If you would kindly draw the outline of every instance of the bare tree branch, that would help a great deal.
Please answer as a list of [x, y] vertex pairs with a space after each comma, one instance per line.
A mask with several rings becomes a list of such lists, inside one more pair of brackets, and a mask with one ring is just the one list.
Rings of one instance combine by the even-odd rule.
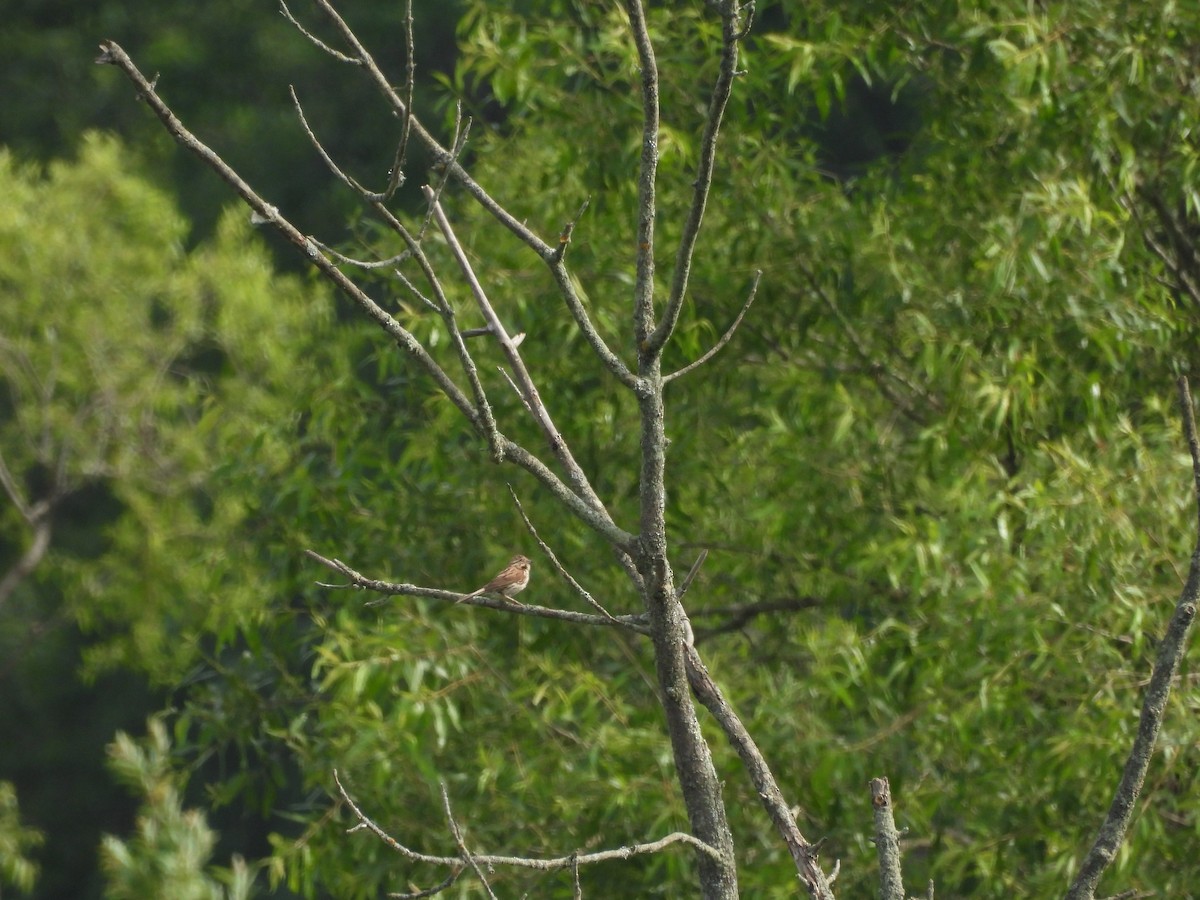
[[[589, 853], [573, 853], [569, 855], [543, 859], [485, 854], [473, 854], [474, 861], [483, 866], [510, 866], [543, 871], [555, 871], [577, 865], [586, 865], [656, 853], [676, 843], [688, 844], [703, 857], [719, 857], [718, 852], [689, 834], [676, 832], [654, 841]], [[462, 859], [454, 856], [434, 856], [423, 854], [406, 847], [386, 832], [364, 813], [352, 799], [341, 782], [339, 774], [335, 768], [333, 774], [340, 796], [360, 822], [348, 831], [369, 830], [396, 852], [413, 861], [458, 868], [462, 868]]]
[[[748, 31], [753, 17], [754, 3], [750, 1], [744, 8], [739, 0], [721, 0], [717, 5], [722, 21], [723, 43], [718, 77], [710, 98], [707, 118], [701, 139], [698, 169], [694, 182], [692, 202], [684, 226], [676, 256], [670, 292], [661, 320], [647, 341], [651, 349], [661, 349], [670, 337], [678, 321], [686, 295], [690, 271], [712, 183], [720, 127], [737, 72], [738, 46]], [[743, 28], [742, 17], [743, 9], [747, 19]]]
[[1067, 900], [1091, 900], [1101, 877], [1114, 858], [1128, 828], [1151, 761], [1170, 695], [1171, 685], [1186, 650], [1188, 637], [1200, 600], [1200, 440], [1197, 435], [1193, 400], [1187, 379], [1181, 376], [1177, 383], [1185, 438], [1192, 460], [1193, 487], [1197, 509], [1197, 537], [1186, 582], [1161, 642], [1143, 704], [1137, 734], [1126, 763], [1112, 803], [1093, 845], [1084, 859], [1078, 875], [1066, 894]]
[[610, 350], [588, 317], [563, 262], [560, 247], [552, 247], [489, 195], [458, 162], [457, 152], [448, 150], [440, 144], [411, 111], [354, 33], [327, 0], [315, 0], [353, 51], [355, 60], [366, 69], [374, 83], [398, 115], [406, 117], [412, 131], [446, 172], [462, 184], [467, 193], [498, 221], [528, 246], [547, 264], [564, 300], [588, 342], [609, 371], [626, 387], [634, 387], [637, 380], [620, 358]]
[[455, 884], [465, 869], [460, 868], [453, 871], [439, 884], [427, 889], [409, 893], [388, 893], [387, 896], [393, 900], [420, 900], [437, 895]]
[[430, 152], [436, 163], [446, 166], [450, 173], [481, 206], [544, 259], [551, 257], [555, 250], [491, 197], [460, 165], [452, 152], [443, 147], [424, 126], [416, 116], [410, 113], [388, 77], [379, 67], [374, 58], [328, 0], [313, 0], [328, 18], [341, 37], [353, 51], [352, 58], [369, 73], [371, 80], [399, 117], [408, 115], [412, 132]]
[[289, 85], [289, 94], [303, 130], [313, 146], [330, 172], [349, 188], [364, 197], [371, 198], [371, 192], [337, 165], [318, 139], [310, 126], [297, 95], [294, 86]]
[[462, 834], [454, 818], [445, 781], [441, 781], [440, 787], [443, 805], [451, 832], [462, 858], [474, 872], [481, 883], [488, 896], [493, 900], [497, 899], [479, 865], [474, 856], [467, 847]]
[[[395, 273], [404, 285], [428, 307], [439, 313], [445, 322], [463, 370], [470, 384], [480, 418], [477, 428], [489, 443], [494, 461], [500, 462], [504, 459], [499, 443], [499, 436], [493, 413], [473, 360], [463, 340], [464, 336], [458, 328], [454, 311], [442, 288], [440, 281], [421, 244], [384, 204], [380, 196], [369, 192], [339, 167], [325, 150], [309, 125], [294, 91], [290, 92], [303, 129], [320, 156], [332, 173], [347, 186], [358, 193], [363, 199], [404, 242], [407, 249], [396, 260], [374, 265], [398, 263], [407, 258], [415, 259], [437, 299], [437, 304], [424, 296], [398, 268]], [[366, 268], [374, 268], [372, 264], [351, 260], [322, 244], [322, 249], [336, 259]], [[456, 138], [454, 146], [456, 156], [462, 149], [463, 132]]]
[[188, 130], [167, 106], [121, 47], [112, 41], [103, 41], [97, 63], [114, 65], [121, 69], [137, 87], [140, 95], [148, 104], [171, 134], [184, 146], [202, 159], [244, 199], [264, 222], [271, 224], [286, 240], [302, 252], [325, 276], [350, 297], [389, 334], [400, 348], [417, 362], [434, 380], [442, 391], [473, 425], [478, 425], [477, 413], [466, 396], [410, 332], [352, 281], [304, 235], [273, 206], [260, 197], [223, 159]]
[[663, 377], [664, 385], [698, 368], [718, 353], [732, 338], [735, 331], [754, 302], [762, 275], [762, 271], [757, 269], [751, 290], [745, 302], [733, 322], [713, 347], [696, 360], [680, 369]]
[[331, 47], [322, 41], [305, 28], [292, 14], [285, 1], [281, 0], [280, 4], [281, 14], [307, 39], [323, 52], [341, 62], [359, 66], [363, 65], [363, 60], [348, 56]]
[[660, 116], [657, 66], [641, 0], [628, 0], [625, 4], [640, 66], [643, 119], [638, 184], [638, 219], [636, 233], [636, 274], [634, 302], [635, 339], [640, 359], [657, 358], [662, 347], [652, 347], [649, 342], [654, 328], [654, 228], [656, 212], [656, 186]]
[[749, 774], [763, 805], [788, 847], [801, 881], [814, 900], [833, 900], [830, 881], [818, 864], [818, 846], [807, 841], [800, 831], [776, 781], [755, 742], [711, 677], [694, 647], [686, 647], [689, 681], [696, 695], [717, 721], [741, 759]]
[[889, 782], [885, 776], [870, 780], [870, 788], [875, 824], [875, 839], [880, 871], [880, 900], [904, 900], [899, 843], [899, 834], [896, 828], [893, 815]]
[[707, 558], [709, 551], [703, 548], [682, 581], [676, 595], [677, 599], [681, 601], [693, 582]]
[[404, 107], [401, 135], [391, 168], [388, 174], [388, 184], [384, 192], [376, 198], [384, 202], [391, 199], [395, 192], [404, 182], [403, 166], [405, 161], [410, 134], [413, 111], [413, 96], [415, 88], [415, 50], [413, 32], [412, 0], [405, 0], [405, 12], [403, 28], [406, 48], [406, 69]]
[[447, 242], [474, 297], [489, 327], [499, 343], [512, 368], [526, 405], [541, 428], [551, 451], [566, 471], [568, 482], [574, 491], [607, 517], [606, 510], [552, 419], [517, 349], [510, 338], [503, 322], [494, 309], [475, 273], [466, 254], [441, 206], [433, 195], [432, 189], [426, 186], [423, 192], [433, 211], [434, 218]]

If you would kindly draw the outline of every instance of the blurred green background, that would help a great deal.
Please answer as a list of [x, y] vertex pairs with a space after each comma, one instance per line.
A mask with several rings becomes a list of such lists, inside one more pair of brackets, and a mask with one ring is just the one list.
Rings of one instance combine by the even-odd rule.
[[[485, 445], [393, 345], [250, 220], [214, 174], [174, 146], [117, 70], [92, 64], [101, 38], [120, 42], [184, 121], [301, 228], [359, 258], [388, 258], [402, 245], [330, 178], [294, 119], [288, 84], [332, 155], [365, 184], [383, 186], [400, 125], [356, 69], [325, 58], [268, 3], [4, 3], [0, 50], [0, 475], [0, 886], [39, 897], [374, 896], [436, 885], [446, 872], [404, 861], [352, 825], [331, 781], [335, 766], [364, 809], [408, 847], [452, 855], [438, 785], [443, 779], [475, 850], [547, 856], [649, 840], [687, 827], [657, 706], [649, 646], [626, 637], [406, 598], [369, 608], [301, 555], [309, 546], [373, 576], [468, 591], [519, 551], [535, 557], [531, 603], [578, 603], [537, 554], [508, 495], [509, 483], [574, 574], [615, 613], [639, 604], [609, 552], [516, 468], [492, 465]], [[1200, 12], [1182, 5], [1115, 10], [1107, 3], [822, 3], [760, 2], [726, 120], [710, 206], [669, 368], [693, 361], [730, 325], [760, 269], [759, 299], [728, 348], [668, 390], [669, 522], [677, 568], [711, 551], [687, 604], [708, 665], [761, 744], [806, 834], [842, 863], [839, 893], [858, 897], [876, 885], [867, 779], [888, 775], [905, 839], [907, 888], [963, 897], [1044, 896], [1064, 889], [1099, 824], [1134, 732], [1143, 688], [1191, 551], [1195, 512], [1173, 381], [1193, 369], [1200, 309], [1196, 179]], [[621, 9], [582, 1], [414, 3], [418, 114], [447, 142], [457, 101], [472, 123], [465, 161], [493, 195], [550, 240], [590, 197], [568, 256], [582, 296], [608, 343], [629, 360], [640, 81]], [[558, 424], [620, 525], [637, 523], [637, 404], [597, 365], [538, 260], [451, 185], [444, 202], [498, 310], [527, 340], [521, 350]], [[1133, 832], [1103, 886], [1190, 897], [1197, 879], [1197, 720], [1190, 662], [1183, 667]], [[663, 85], [658, 272], [667, 285], [695, 168], [720, 27], [701, 3], [668, 2], [649, 11]], [[793, 896], [794, 873], [734, 755], [706, 720], [725, 787], [747, 897]], [[678, 850], [582, 872], [585, 896], [675, 896], [695, 890], [692, 859]], [[385, 269], [359, 279], [461, 381], [443, 326]], [[405, 68], [401, 5], [348, 4], [341, 10], [398, 85]], [[495, 347], [477, 345], [478, 363], [503, 431], [537, 450], [539, 435], [499, 373]], [[494, 885], [504, 895], [569, 896], [570, 876], [497, 870]], [[395, 210], [418, 225], [428, 160], [414, 148]], [[426, 239], [464, 326], [481, 324], [438, 239]], [[329, 43], [337, 37], [310, 5], [293, 11]], [[472, 897], [479, 886], [464, 877], [449, 894]]]

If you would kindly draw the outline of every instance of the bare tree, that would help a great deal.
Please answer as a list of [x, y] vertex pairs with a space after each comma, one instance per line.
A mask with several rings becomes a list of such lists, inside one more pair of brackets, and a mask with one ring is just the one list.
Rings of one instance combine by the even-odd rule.
[[[694, 644], [682, 600], [705, 557], [702, 552], [683, 579], [677, 579], [665, 517], [664, 385], [697, 369], [727, 344], [755, 297], [757, 278], [730, 329], [697, 361], [675, 372], [663, 372], [662, 359], [688, 296], [689, 275], [710, 192], [723, 117], [736, 77], [740, 44], [751, 26], [754, 2], [709, 0], [708, 6], [721, 22], [718, 75], [710, 90], [693, 185], [665, 296], [655, 292], [657, 177], [660, 123], [659, 74], [641, 0], [625, 0], [631, 43], [640, 69], [642, 126], [636, 231], [636, 279], [630, 300], [633, 323], [627, 355], [610, 347], [587, 313], [567, 263], [567, 251], [578, 217], [548, 240], [508, 211], [459, 163], [464, 131], [443, 145], [412, 112], [411, 8], [408, 17], [409, 67], [405, 84], [397, 90], [370, 52], [327, 0], [316, 0], [341, 50], [308, 31], [284, 5], [283, 13], [315, 46], [364, 73], [404, 124], [393, 166], [383, 190], [373, 191], [342, 170], [321, 145], [295, 101], [304, 128], [330, 171], [401, 239], [406, 249], [395, 259], [354, 260], [303, 233], [183, 125], [121, 47], [108, 40], [97, 61], [121, 68], [171, 134], [219, 174], [253, 210], [255, 220], [275, 229], [383, 329], [461, 413], [467, 424], [486, 442], [495, 461], [520, 468], [613, 549], [645, 611], [637, 615], [613, 616], [568, 574], [526, 519], [541, 548], [595, 613], [564, 612], [497, 596], [474, 596], [465, 601], [518, 615], [544, 617], [649, 636], [654, 648], [660, 700], [692, 832], [633, 848], [541, 860], [476, 855], [466, 846], [444, 793], [446, 817], [458, 849], [453, 856], [429, 857], [409, 850], [372, 821], [334, 774], [338, 789], [364, 828], [407, 857], [445, 866], [450, 872], [443, 883], [413, 896], [427, 896], [449, 887], [468, 868], [488, 887], [483, 867], [504, 864], [544, 868], [566, 868], [683, 843], [694, 849], [703, 897], [732, 899], [738, 892], [734, 843], [710, 749], [702, 736], [695, 699], [707, 708], [739, 755], [767, 813], [793, 857], [800, 885], [814, 898], [831, 898], [837, 867], [827, 874], [818, 863], [819, 844], [803, 836], [766, 760], [709, 673]], [[415, 139], [433, 159], [437, 168], [514, 235], [539, 259], [601, 367], [637, 399], [641, 459], [638, 522], [615, 522], [557, 427], [500, 309], [493, 305], [439, 200], [444, 182], [424, 187], [429, 213], [420, 228], [409, 228], [389, 205], [404, 176], [405, 148]], [[1200, 543], [1188, 581], [1155, 670], [1137, 749], [1108, 825], [1071, 896], [1089, 898], [1120, 837], [1149, 752], [1200, 591]], [[421, 306], [443, 319], [461, 371], [454, 375], [441, 366], [416, 337], [348, 272], [383, 267], [391, 269]], [[508, 363], [508, 378], [545, 442], [539, 451], [510, 438], [496, 417], [467, 341], [481, 333], [498, 342]], [[443, 285], [450, 275], [436, 270], [422, 243], [428, 227], [438, 228], [488, 327], [474, 331], [460, 329]], [[886, 779], [872, 783], [883, 898], [903, 898], [899, 848]], [[333, 587], [354, 587], [382, 593], [464, 601], [460, 593], [373, 579], [340, 560], [309, 551], [309, 556], [347, 579]], [[1181, 384], [1182, 409], [1200, 498], [1200, 456], [1186, 383]], [[407, 276], [401, 266], [417, 269], [420, 279]]]

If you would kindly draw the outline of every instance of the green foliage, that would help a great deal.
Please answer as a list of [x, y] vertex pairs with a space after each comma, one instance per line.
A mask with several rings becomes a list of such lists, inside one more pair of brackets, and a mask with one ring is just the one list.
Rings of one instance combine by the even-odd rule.
[[[273, 273], [265, 250], [252, 243], [244, 215], [227, 215], [212, 242], [187, 253], [182, 243], [187, 228], [167, 197], [126, 169], [118, 142], [94, 135], [85, 141], [78, 164], [54, 163], [45, 175], [0, 156], [0, 181], [8, 201], [0, 215], [0, 377], [10, 414], [0, 428], [2, 455], [31, 503], [46, 502], [54, 508], [55, 548], [39, 576], [70, 606], [73, 617], [90, 630], [119, 622], [111, 640], [94, 646], [89, 663], [97, 669], [126, 663], [164, 680], [174, 680], [195, 656], [179, 638], [202, 623], [219, 632], [223, 616], [256, 598], [222, 564], [228, 543], [244, 518], [244, 498], [221, 490], [213, 472], [235, 449], [253, 441], [258, 469], [266, 473], [282, 457], [267, 428], [274, 418], [295, 416], [295, 406], [284, 402], [304, 341], [315, 339], [327, 317], [322, 292]], [[7, 540], [19, 546], [23, 523], [9, 513]], [[211, 598], [220, 591], [225, 602], [214, 606]]]
[[253, 875], [240, 857], [235, 856], [230, 869], [206, 868], [216, 839], [200, 810], [184, 810], [180, 794], [182, 780], [173, 769], [167, 730], [160, 720], [150, 719], [147, 737], [140, 743], [121, 731], [109, 749], [110, 765], [115, 776], [143, 798], [137, 825], [137, 835], [129, 842], [107, 835], [102, 842], [102, 860], [109, 884], [107, 895], [115, 900], [141, 900], [148, 897], [170, 897], [185, 900], [244, 900], [252, 895]]
[[[876, 883], [867, 779], [887, 774], [906, 836], [906, 881], [955, 897], [1045, 896], [1063, 889], [1100, 821], [1135, 726], [1142, 687], [1192, 545], [1192, 494], [1170, 383], [1193, 364], [1197, 321], [1188, 244], [1196, 222], [1193, 76], [1200, 17], [1185, 6], [857, 4], [761, 3], [725, 125], [713, 194], [669, 368], [695, 360], [733, 320], [757, 268], [765, 271], [758, 301], [730, 346], [668, 391], [670, 527], [678, 569], [712, 550], [686, 601], [709, 666], [771, 761], [805, 832], [842, 860], [839, 893], [865, 895]], [[514, 469], [495, 467], [455, 411], [364, 322], [329, 323], [323, 299], [298, 281], [275, 278], [238, 217], [227, 217], [212, 244], [188, 255], [169, 203], [120, 174], [116, 145], [92, 138], [77, 176], [52, 168], [49, 185], [7, 164], [13, 202], [0, 215], [0, 284], [18, 286], [3, 335], [59, 375], [50, 405], [9, 366], [4, 377], [18, 414], [2, 450], [24, 472], [38, 467], [34, 436], [51, 430], [116, 501], [94, 549], [54, 555], [44, 578], [103, 639], [90, 666], [133, 666], [177, 687], [174, 738], [218, 808], [246, 806], [282, 817], [267, 865], [273, 891], [356, 898], [435, 885], [445, 873], [402, 860], [354, 822], [332, 788], [333, 768], [366, 813], [405, 845], [434, 855], [454, 853], [437, 785], [443, 779], [472, 850], [540, 855], [627, 844], [687, 827], [662, 729], [649, 647], [625, 637], [403, 597], [369, 608], [355, 592], [322, 590], [299, 551], [309, 546], [377, 577], [466, 590], [518, 549], [536, 557], [530, 600], [554, 606], [577, 602], [533, 552], [505, 482], [574, 574], [613, 612], [637, 612], [637, 599], [605, 548]], [[470, 3], [460, 28], [461, 66], [445, 84], [495, 127], [471, 132], [472, 173], [514, 213], [551, 238], [590, 196], [567, 257], [600, 332], [628, 359], [640, 80], [622, 16], [588, 2]], [[557, 422], [620, 524], [636, 522], [637, 445], [634, 402], [599, 370], [536, 260], [451, 185], [443, 200], [505, 320], [530, 336], [521, 350]], [[1185, 666], [1131, 837], [1110, 884], [1183, 896], [1197, 879], [1198, 727]], [[720, 30], [701, 4], [671, 3], [649, 10], [663, 83], [658, 273], [667, 282], [693, 175]], [[794, 896], [794, 872], [736, 758], [710, 723], [748, 897]], [[695, 880], [689, 854], [676, 850], [582, 873], [587, 896], [677, 895]], [[130, 874], [190, 833], [189, 872], [208, 859], [201, 828], [175, 798], [170, 844], [143, 834], [124, 848]], [[382, 273], [372, 289], [455, 372], [441, 323]], [[483, 340], [472, 345], [504, 429], [534, 447], [539, 440]], [[503, 894], [567, 892], [568, 875], [497, 871]], [[397, 253], [398, 241], [360, 221], [354, 255]], [[154, 733], [137, 766], [164, 773], [165, 738]], [[445, 279], [464, 326], [479, 325], [465, 289]], [[102, 185], [100, 223], [77, 197]]]
[[[99, 772], [101, 750], [116, 728], [140, 721], [161, 696], [148, 696], [146, 681], [175, 687], [207, 657], [238, 641], [245, 608], [259, 609], [259, 590], [227, 566], [246, 562], [225, 548], [250, 539], [245, 496], [227, 489], [221, 471], [227, 459], [253, 458], [253, 476], [266, 492], [281, 454], [272, 441], [278, 422], [295, 422], [298, 408], [290, 389], [300, 368], [334, 381], [338, 367], [310, 349], [330, 323], [326, 294], [298, 278], [279, 278], [241, 213], [226, 216], [212, 241], [188, 252], [183, 245], [187, 227], [168, 197], [137, 176], [119, 142], [94, 135], [82, 144], [78, 160], [40, 169], [0, 155], [0, 376], [0, 456], [28, 507], [44, 506], [51, 536], [49, 551], [0, 604], [0, 707], [13, 732], [0, 747], [0, 770], [18, 785], [30, 817], [47, 836], [40, 891], [86, 897], [97, 880], [78, 867], [92, 864], [99, 829], [120, 827], [123, 805]], [[0, 561], [5, 575], [33, 542], [27, 522], [7, 500], [0, 509]]]
[[[66, 0], [6, 3], [5, 28], [0, 34], [0, 78], [6, 101], [0, 108], [0, 133], [9, 147], [23, 156], [45, 160], [70, 154], [88, 129], [114, 129], [127, 136], [127, 154], [135, 154], [163, 184], [168, 181], [199, 236], [209, 237], [229, 197], [215, 187], [213, 176], [179, 152], [142, 105], [130, 102], [127, 86], [93, 63], [100, 40], [114, 39], [134, 55], [191, 127], [259, 185], [264, 196], [311, 226], [345, 220], [353, 206], [348, 197], [324, 180], [325, 169], [300, 131], [286, 86], [293, 85], [324, 144], [366, 182], [382, 181], [392, 160], [399, 131], [390, 111], [370, 97], [370, 114], [362, 93], [348, 95], [329, 90], [330, 73], [341, 67], [302, 37], [279, 13], [278, 4], [219, 0], [213, 2], [108, 0], [82, 5]], [[451, 0], [415, 0], [415, 44], [420, 107], [436, 74], [453, 68], [456, 3]], [[403, 4], [368, 4], [343, 10], [352, 25], [391, 47], [402, 47]], [[335, 45], [338, 41], [306, 4], [298, 3], [292, 11], [314, 31]], [[398, 52], [385, 57], [390, 76], [401, 83], [406, 63]]]
[[32, 890], [38, 876], [38, 864], [28, 855], [43, 842], [43, 835], [35, 829], [24, 826], [20, 820], [16, 790], [10, 782], [0, 782], [0, 882], [25, 892]]

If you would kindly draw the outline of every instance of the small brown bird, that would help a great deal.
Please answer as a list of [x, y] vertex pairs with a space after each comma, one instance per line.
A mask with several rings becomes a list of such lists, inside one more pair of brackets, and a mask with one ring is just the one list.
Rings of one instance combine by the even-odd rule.
[[477, 590], [458, 599], [456, 603], [478, 596], [489, 594], [497, 594], [510, 601], [513, 596], [525, 589], [529, 582], [531, 563], [530, 559], [522, 555], [517, 555], [510, 562], [499, 574], [485, 585]]

